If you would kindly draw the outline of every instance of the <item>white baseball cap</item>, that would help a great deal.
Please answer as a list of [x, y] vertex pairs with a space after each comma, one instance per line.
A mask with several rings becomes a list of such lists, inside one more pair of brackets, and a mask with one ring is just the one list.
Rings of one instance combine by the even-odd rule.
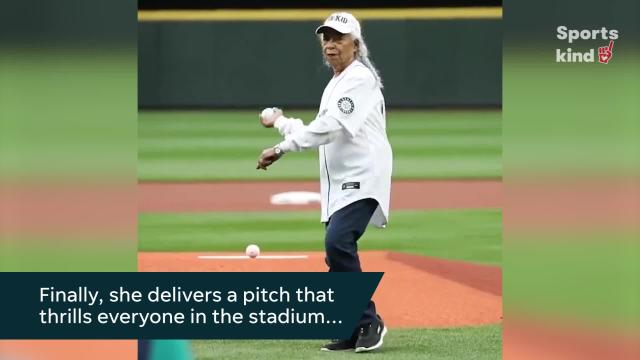
[[335, 30], [343, 34], [353, 34], [357, 38], [361, 38], [361, 29], [360, 24], [356, 18], [350, 13], [344, 12], [337, 12], [332, 14], [324, 21], [323, 25], [319, 26], [316, 30], [316, 34], [320, 34], [324, 28], [330, 28]]

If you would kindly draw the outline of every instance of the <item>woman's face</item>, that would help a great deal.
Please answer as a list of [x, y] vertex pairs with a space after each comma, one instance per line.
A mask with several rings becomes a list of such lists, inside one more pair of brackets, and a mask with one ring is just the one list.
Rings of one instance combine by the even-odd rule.
[[322, 34], [322, 50], [325, 58], [335, 71], [339, 72], [343, 70], [352, 62], [355, 57], [356, 45], [352, 37], [347, 34], [343, 34], [331, 28], [326, 28]]

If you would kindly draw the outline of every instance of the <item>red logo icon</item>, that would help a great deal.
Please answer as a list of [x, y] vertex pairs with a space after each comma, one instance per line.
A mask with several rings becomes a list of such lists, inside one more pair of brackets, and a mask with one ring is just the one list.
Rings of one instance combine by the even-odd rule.
[[612, 52], [614, 44], [614, 40], [610, 40], [609, 46], [599, 47], [598, 51], [599, 55], [599, 62], [603, 64], [608, 64], [608, 63], [612, 57]]

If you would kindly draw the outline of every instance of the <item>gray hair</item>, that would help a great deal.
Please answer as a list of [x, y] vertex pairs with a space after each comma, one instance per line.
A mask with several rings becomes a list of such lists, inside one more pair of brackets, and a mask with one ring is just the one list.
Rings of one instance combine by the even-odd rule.
[[[358, 38], [351, 34], [348, 35], [357, 43], [357, 48], [355, 56], [357, 60], [367, 67], [372, 73], [375, 79], [378, 86], [382, 89], [383, 87], [382, 79], [378, 70], [373, 63], [369, 58], [369, 51], [363, 37]], [[325, 59], [325, 66], [331, 67], [329, 62]], [[319, 38], [322, 45], [322, 34], [319, 34]]]
[[369, 58], [369, 51], [367, 47], [363, 37], [359, 39], [353, 39], [358, 41], [358, 43], [356, 55], [356, 59], [365, 65], [373, 74], [377, 84], [382, 90], [383, 86], [382, 81], [380, 74], [378, 70], [373, 63]]

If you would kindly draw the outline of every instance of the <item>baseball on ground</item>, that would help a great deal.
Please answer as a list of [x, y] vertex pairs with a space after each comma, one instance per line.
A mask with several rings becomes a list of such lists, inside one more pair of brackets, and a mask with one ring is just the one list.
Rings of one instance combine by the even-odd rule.
[[249, 257], [251, 258], [255, 258], [259, 256], [260, 254], [260, 249], [257, 245], [253, 244], [246, 246], [245, 254]]

